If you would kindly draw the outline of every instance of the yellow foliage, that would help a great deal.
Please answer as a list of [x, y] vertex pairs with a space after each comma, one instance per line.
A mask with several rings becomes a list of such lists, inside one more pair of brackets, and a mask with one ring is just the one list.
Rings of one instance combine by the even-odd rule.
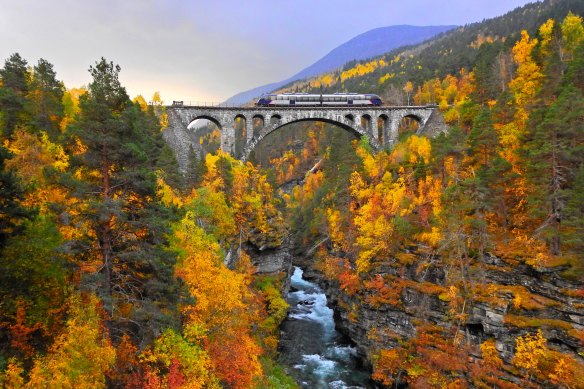
[[534, 98], [541, 86], [541, 81], [543, 78], [540, 67], [532, 58], [532, 51], [539, 41], [535, 38], [530, 40], [529, 34], [524, 29], [521, 33], [521, 38], [515, 45], [512, 50], [514, 62], [518, 65], [515, 76], [509, 84], [509, 88], [513, 93], [517, 107], [516, 120], [522, 130], [527, 120], [527, 106], [532, 104]]
[[235, 234], [237, 232], [234, 214], [234, 210], [228, 206], [224, 192], [214, 192], [205, 187], [192, 191], [190, 198], [185, 203], [186, 210], [195, 210], [198, 222], [205, 226], [206, 231], [213, 234], [217, 239], [224, 240]]
[[378, 60], [374, 60], [366, 63], [359, 63], [353, 67], [341, 73], [341, 80], [344, 81], [348, 79], [367, 74], [374, 72], [376, 69], [381, 68], [388, 66], [387, 62], [382, 59]]
[[333, 249], [338, 250], [345, 250], [347, 241], [344, 232], [343, 233], [342, 219], [340, 211], [327, 208], [327, 215], [329, 235], [333, 244]]
[[552, 40], [553, 36], [553, 31], [555, 23], [553, 19], [548, 19], [545, 23], [540, 26], [539, 30], [539, 34], [541, 38], [541, 42], [540, 47], [543, 55], [547, 55], [549, 52], [549, 46]]
[[164, 112], [160, 114], [159, 118], [159, 122], [161, 130], [161, 131], [165, 129], [168, 125], [168, 114], [165, 112]]
[[393, 182], [389, 173], [385, 174], [381, 182], [373, 188], [368, 188], [364, 190], [360, 188], [363, 184], [358, 173], [354, 172], [351, 177], [351, 194], [363, 205], [355, 212], [354, 223], [359, 233], [356, 239], [356, 243], [359, 248], [359, 256], [356, 262], [358, 272], [366, 272], [369, 268], [370, 260], [378, 256], [385, 257], [390, 254], [394, 246], [394, 234], [395, 228], [392, 221], [394, 217], [405, 215], [410, 210], [403, 207], [403, 202], [406, 197], [406, 188], [402, 179]]
[[421, 160], [425, 163], [428, 163], [431, 155], [431, 145], [430, 140], [426, 137], [413, 135], [406, 140], [406, 147], [409, 153], [409, 162], [415, 163]]
[[497, 368], [502, 367], [503, 363], [495, 346], [495, 343], [493, 339], [489, 339], [484, 342], [480, 345], [481, 352], [483, 359], [487, 365]]
[[167, 206], [171, 206], [182, 207], [183, 203], [182, 199], [179, 194], [176, 193], [173, 188], [169, 186], [158, 173], [157, 182], [157, 190], [156, 192], [163, 204]]
[[386, 73], [386, 74], [381, 77], [380, 77], [378, 82], [380, 85], [384, 83], [388, 80], [393, 78], [394, 76], [395, 78], [395, 73]]
[[8, 144], [8, 148], [15, 156], [6, 162], [6, 167], [15, 170], [20, 177], [27, 183], [40, 183], [44, 182], [44, 177], [43, 172], [46, 167], [52, 167], [59, 171], [63, 171], [69, 167], [69, 158], [62, 146], [51, 142], [45, 132], [41, 133], [40, 137], [22, 130], [17, 130], [14, 135], [13, 140]]
[[148, 106], [146, 101], [142, 95], [138, 95], [132, 100], [133, 102], [138, 104], [143, 112], [148, 110]]
[[376, 155], [374, 155], [364, 148], [359, 146], [356, 150], [357, 155], [360, 157], [363, 164], [363, 167], [369, 178], [378, 178], [382, 177], [387, 168], [387, 165], [389, 161], [385, 152], [381, 152]]
[[151, 348], [145, 350], [140, 356], [140, 361], [145, 364], [149, 365], [151, 370], [158, 375], [162, 373], [160, 368], [169, 369], [173, 363], [178, 362], [179, 368], [185, 382], [182, 387], [193, 389], [205, 388], [212, 389], [217, 389], [221, 388], [218, 380], [211, 371], [212, 365], [209, 355], [198, 345], [189, 341], [173, 331], [169, 329], [164, 332], [159, 338], [155, 340]]
[[0, 383], [4, 389], [18, 389], [23, 388], [25, 383], [23, 377], [24, 370], [21, 365], [14, 360], [10, 360], [7, 367], [5, 371], [0, 374]]
[[442, 230], [438, 227], [432, 226], [430, 231], [426, 231], [419, 233], [416, 237], [422, 242], [434, 248], [438, 247], [439, 243], [443, 240], [443, 235]]
[[[174, 245], [180, 254], [176, 270], [177, 275], [182, 278], [196, 303], [187, 305], [183, 308], [186, 318], [187, 324], [196, 326], [198, 336], [204, 336], [211, 359], [218, 376], [232, 383], [239, 382], [244, 386], [254, 377], [261, 374], [261, 366], [258, 358], [261, 350], [250, 336], [254, 312], [249, 306], [254, 297], [249, 288], [249, 276], [228, 269], [223, 264], [219, 244], [200, 227], [198, 226], [192, 211], [187, 211], [186, 215], [174, 228]], [[226, 361], [228, 353], [232, 355], [232, 361]]]
[[97, 297], [93, 295], [73, 295], [70, 304], [70, 315], [64, 332], [57, 337], [46, 356], [36, 360], [30, 375], [28, 387], [39, 388], [49, 388], [53, 387], [66, 388], [105, 388], [105, 372], [113, 366], [116, 354], [102, 323], [98, 311], [100, 303]]
[[570, 12], [569, 13], [564, 20], [561, 25], [562, 37], [564, 41], [566, 53], [570, 55], [584, 38], [584, 31], [583, 18]]
[[[438, 102], [440, 107], [443, 112], [447, 111], [450, 105], [456, 107], [467, 99], [474, 89], [473, 82], [473, 72], [469, 73], [463, 68], [459, 73], [458, 77], [452, 75], [448, 75], [442, 80], [437, 78], [426, 81], [418, 88], [413, 98], [415, 104], [426, 104]], [[454, 124], [457, 119], [458, 113], [456, 109], [455, 112], [448, 113], [449, 117], [444, 119], [450, 124]]]
[[514, 365], [523, 369], [530, 373], [532, 372], [539, 373], [539, 364], [542, 358], [549, 352], [546, 346], [546, 341], [540, 329], [534, 334], [527, 334], [516, 338], [516, 346], [515, 355], [512, 361]]
[[494, 37], [489, 35], [485, 36], [481, 33], [479, 33], [476, 40], [472, 42], [471, 41], [470, 47], [478, 49], [481, 46], [485, 43], [491, 43], [498, 40], [497, 36]]
[[225, 155], [221, 150], [217, 150], [219, 151], [215, 154], [208, 153], [205, 157], [206, 172], [203, 178], [203, 185], [213, 191], [220, 191], [224, 189], [225, 184], [223, 179], [220, 175], [217, 166], [217, 162]]

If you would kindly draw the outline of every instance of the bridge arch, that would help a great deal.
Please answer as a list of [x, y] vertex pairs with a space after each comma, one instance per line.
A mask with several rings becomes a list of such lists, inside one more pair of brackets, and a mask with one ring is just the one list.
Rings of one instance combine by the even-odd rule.
[[[369, 134], [361, 128], [356, 126], [346, 118], [341, 121], [324, 118], [300, 118], [294, 120], [278, 123], [265, 127], [257, 137], [254, 137], [244, 150], [242, 156], [242, 160], [247, 161], [252, 150], [267, 136], [290, 124], [309, 121], [322, 122], [334, 125], [352, 133], [359, 138], [363, 136], [369, 136]], [[379, 143], [374, 139], [370, 139], [371, 145], [374, 150], [379, 150]]]
[[414, 120], [418, 122], [418, 123], [422, 123], [423, 121], [423, 117], [422, 119], [419, 115], [412, 113], [411, 114], [407, 114], [402, 117], [402, 120], [405, 119], [405, 118]]
[[369, 114], [362, 114], [361, 117], [360, 124], [362, 128], [364, 128], [367, 133], [370, 133], [371, 127], [372, 118], [371, 117]]
[[270, 126], [280, 124], [282, 120], [282, 116], [278, 114], [274, 114], [270, 116], [269, 124]]
[[213, 123], [214, 124], [221, 130], [223, 127], [220, 121], [216, 118], [212, 116], [202, 114], [204, 115], [197, 115], [189, 119], [187, 127], [188, 128], [197, 120], [202, 119], [207, 120]]
[[414, 113], [410, 113], [402, 116], [399, 122], [398, 134], [410, 133], [414, 133], [419, 135], [420, 130], [423, 129], [424, 119], [418, 115]]
[[263, 115], [259, 114], [255, 114], [254, 116], [253, 114], [252, 120], [254, 123], [254, 127], [257, 126], [265, 127], [264, 126], [264, 122], [265, 120]]
[[389, 126], [389, 119], [388, 115], [384, 114], [382, 114], [378, 116], [377, 121], [377, 140], [380, 144], [384, 144], [387, 133]]
[[247, 117], [243, 114], [238, 114], [233, 118], [233, 122], [235, 123], [240, 122], [247, 123]]
[[261, 131], [261, 129], [265, 127], [265, 120], [263, 115], [259, 114], [255, 114], [252, 118], [252, 131], [253, 137], [257, 137]]

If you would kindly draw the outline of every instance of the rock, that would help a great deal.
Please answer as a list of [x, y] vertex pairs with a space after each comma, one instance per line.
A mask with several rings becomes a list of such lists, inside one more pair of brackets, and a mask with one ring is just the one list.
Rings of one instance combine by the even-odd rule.
[[288, 245], [288, 239], [286, 239], [284, 243], [279, 247], [275, 249], [254, 250], [251, 246], [247, 251], [252, 253], [252, 263], [256, 269], [256, 273], [263, 274], [275, 274], [284, 271], [290, 274], [289, 272], [291, 268], [292, 258]]
[[[537, 327], [529, 327], [529, 323], [543, 323], [541, 327], [549, 344], [559, 351], [575, 354], [584, 351], [580, 342], [569, 329], [580, 330], [584, 329], [584, 312], [579, 307], [583, 306], [584, 300], [576, 295], [567, 294], [565, 290], [576, 290], [582, 288], [582, 284], [564, 279], [556, 272], [540, 271], [524, 264], [512, 266], [495, 256], [487, 254], [481, 261], [489, 267], [476, 275], [475, 281], [487, 285], [491, 284], [511, 287], [523, 286], [541, 307], [530, 310], [514, 307], [514, 292], [498, 293], [497, 305], [483, 301], [466, 301], [467, 321], [461, 325], [468, 341], [477, 346], [488, 339], [495, 339], [495, 347], [506, 362], [510, 363], [514, 355], [515, 339], [520, 335], [535, 331]], [[419, 324], [434, 324], [446, 329], [452, 327], [452, 322], [449, 303], [438, 298], [438, 294], [424, 294], [416, 288], [405, 287], [401, 294], [400, 303], [396, 305], [369, 306], [362, 291], [359, 295], [350, 296], [343, 292], [337, 282], [329, 282], [314, 268], [312, 258], [294, 258], [294, 263], [305, 268], [304, 277], [318, 284], [326, 292], [330, 307], [334, 307], [337, 329], [352, 340], [356, 345], [359, 355], [371, 363], [375, 350], [397, 347], [396, 337], [406, 340], [415, 337]], [[446, 276], [438, 257], [422, 272], [416, 272], [417, 264], [407, 268], [396, 269], [391, 262], [380, 264], [376, 270], [379, 274], [389, 274], [415, 282], [427, 284], [444, 285]], [[526, 324], [515, 327], [505, 318], [510, 315], [523, 317]], [[380, 329], [390, 332], [393, 336], [370, 336]], [[507, 379], [515, 382], [519, 379], [511, 375]], [[417, 255], [415, 248], [410, 248], [410, 253]]]

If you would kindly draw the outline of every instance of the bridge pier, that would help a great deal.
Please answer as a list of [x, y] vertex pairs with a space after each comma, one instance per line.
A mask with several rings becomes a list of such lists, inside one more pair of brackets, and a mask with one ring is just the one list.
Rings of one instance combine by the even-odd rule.
[[[220, 146], [223, 151], [245, 161], [251, 152], [264, 137], [284, 126], [295, 122], [311, 120], [322, 121], [336, 125], [359, 136], [368, 136], [374, 150], [386, 147], [392, 147], [398, 140], [398, 131], [401, 120], [407, 116], [420, 122], [418, 133], [433, 135], [448, 130], [436, 106], [378, 107], [266, 107], [186, 107], [166, 106], [169, 122], [163, 133], [165, 139], [175, 152], [181, 171], [185, 172], [189, 164], [189, 152], [191, 148], [196, 151], [200, 151], [201, 147], [188, 129], [189, 124], [200, 118], [208, 119], [219, 127], [221, 134]], [[263, 120], [263, 126], [258, 133], [254, 135], [254, 119]], [[236, 121], [238, 117], [246, 121], [243, 129], [238, 129]], [[237, 143], [240, 150], [236, 150], [236, 139], [241, 139], [242, 143]], [[237, 134], [245, 128], [245, 136]], [[428, 126], [429, 120], [433, 118], [432, 125]]]
[[221, 129], [221, 150], [226, 153], [233, 155], [235, 154], [235, 122], [231, 125]]

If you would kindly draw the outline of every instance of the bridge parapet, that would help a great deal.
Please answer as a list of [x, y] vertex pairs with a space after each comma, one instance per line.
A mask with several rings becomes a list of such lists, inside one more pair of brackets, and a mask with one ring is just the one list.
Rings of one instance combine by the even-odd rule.
[[[186, 172], [190, 149], [198, 153], [201, 147], [188, 130], [188, 125], [197, 119], [208, 119], [219, 127], [221, 135], [221, 149], [237, 158], [245, 160], [264, 137], [288, 124], [303, 121], [322, 121], [334, 124], [359, 136], [368, 136], [374, 149], [379, 149], [393, 146], [398, 140], [398, 130], [401, 120], [406, 117], [412, 117], [420, 123], [418, 134], [442, 132], [446, 129], [445, 125], [437, 131], [435, 127], [430, 132], [426, 125], [432, 116], [436, 122], [435, 117], [440, 114], [436, 106], [348, 107], [221, 107], [214, 106], [169, 106], [165, 108], [169, 118], [168, 125], [164, 132], [165, 139], [175, 151], [181, 170]], [[236, 133], [237, 118], [243, 118], [245, 122], [245, 134]], [[254, 118], [261, 123], [261, 128], [254, 128], [253, 124]], [[236, 139], [239, 135], [241, 145], [236, 151]]]

